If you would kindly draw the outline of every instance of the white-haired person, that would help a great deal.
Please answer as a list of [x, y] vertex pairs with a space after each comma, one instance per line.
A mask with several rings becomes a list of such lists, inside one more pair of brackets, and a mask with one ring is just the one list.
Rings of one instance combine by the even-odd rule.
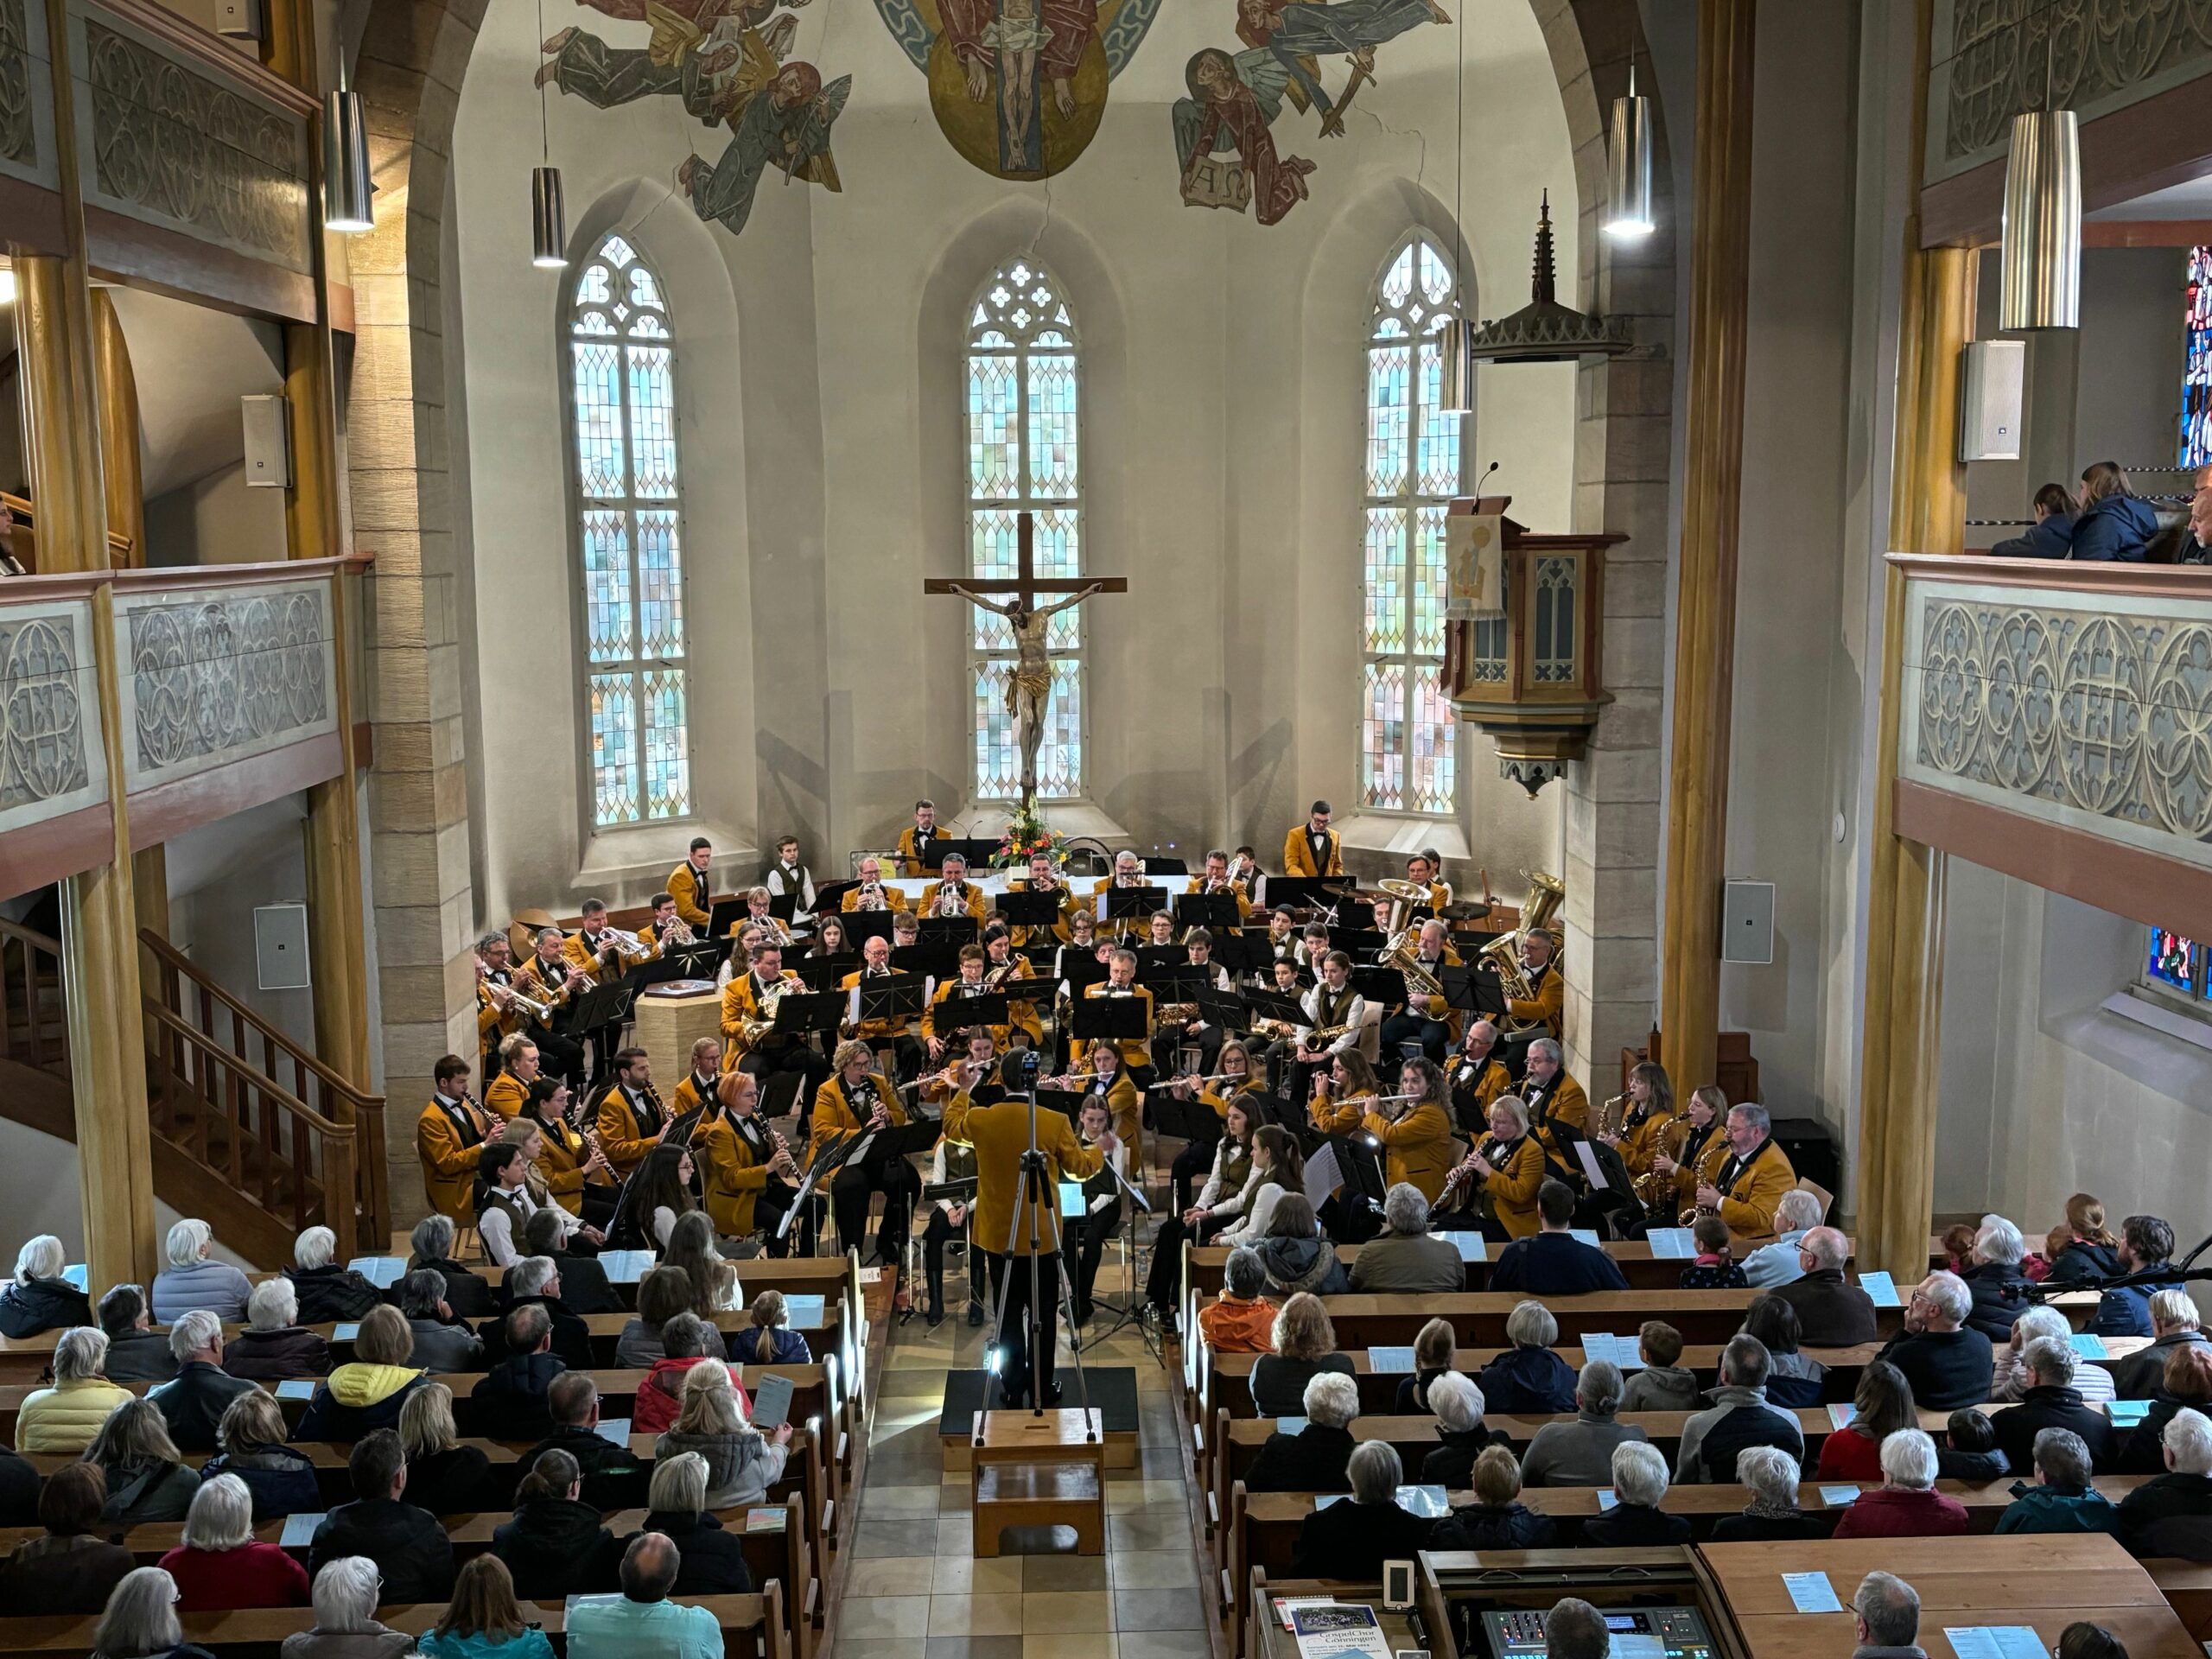
[[1439, 1446], [1426, 1454], [1421, 1470], [1421, 1484], [1443, 1486], [1448, 1491], [1467, 1490], [1471, 1484], [1475, 1462], [1489, 1446], [1510, 1445], [1510, 1437], [1503, 1431], [1489, 1430], [1484, 1421], [1488, 1402], [1473, 1379], [1452, 1369], [1433, 1377], [1428, 1385], [1425, 1401], [1437, 1419]]
[[1692, 1529], [1687, 1517], [1664, 1513], [1659, 1507], [1670, 1484], [1664, 1455], [1644, 1440], [1624, 1442], [1614, 1448], [1611, 1460], [1611, 1484], [1618, 1499], [1613, 1507], [1583, 1522], [1583, 1543], [1592, 1548], [1639, 1548], [1675, 1545], [1689, 1542]]
[[1929, 1274], [1913, 1289], [1904, 1314], [1904, 1329], [1884, 1346], [1878, 1357], [1897, 1366], [1910, 1384], [1919, 1408], [1948, 1411], [1988, 1400], [1994, 1377], [1993, 1347], [1986, 1332], [1968, 1327], [1966, 1322], [1972, 1309], [1972, 1292], [1959, 1274], [1940, 1270]]
[[1347, 1463], [1348, 1498], [1310, 1511], [1301, 1524], [1289, 1568], [1293, 1576], [1379, 1580], [1385, 1560], [1409, 1560], [1429, 1546], [1435, 1525], [1433, 1518], [1417, 1516], [1397, 1504], [1396, 1493], [1404, 1478], [1399, 1454], [1387, 1440], [1370, 1440], [1355, 1446]]
[[1428, 1232], [1430, 1202], [1419, 1186], [1403, 1180], [1388, 1187], [1383, 1204], [1384, 1231], [1364, 1243], [1349, 1270], [1350, 1287], [1357, 1294], [1453, 1294], [1466, 1289], [1465, 1265], [1455, 1243]]
[[1854, 1593], [1852, 1604], [1856, 1642], [1853, 1659], [1926, 1659], [1925, 1650], [1916, 1644], [1921, 1607], [1919, 1598], [1910, 1585], [1887, 1572], [1875, 1571], [1866, 1574]]
[[310, 1584], [303, 1567], [276, 1542], [257, 1541], [253, 1535], [253, 1501], [244, 1482], [230, 1474], [205, 1480], [194, 1494], [178, 1547], [165, 1553], [157, 1564], [177, 1585], [179, 1611], [187, 1613], [310, 1605]]
[[328, 1344], [320, 1334], [299, 1321], [297, 1291], [292, 1281], [278, 1275], [255, 1285], [247, 1306], [247, 1326], [225, 1344], [223, 1366], [232, 1376], [261, 1383], [327, 1376], [334, 1364]]
[[[2100, 1368], [2110, 1375], [2117, 1398], [2149, 1399], [2158, 1395], [2168, 1357], [2176, 1347], [2207, 1345], [2197, 1305], [2189, 1292], [2177, 1285], [2154, 1291], [2149, 1301], [2152, 1340], [2146, 1347]], [[2092, 1386], [2081, 1388], [2085, 1402], [2097, 1402]]]
[[1822, 1224], [1822, 1206], [1818, 1194], [1803, 1188], [1792, 1188], [1779, 1198], [1775, 1213], [1776, 1241], [1748, 1253], [1739, 1263], [1749, 1287], [1767, 1290], [1797, 1281], [1804, 1272], [1799, 1247], [1806, 1234]]
[[1711, 1536], [1716, 1542], [1791, 1541], [1828, 1536], [1831, 1522], [1826, 1513], [1807, 1514], [1797, 1504], [1802, 1472], [1798, 1460], [1776, 1446], [1751, 1446], [1738, 1453], [1737, 1463], [1738, 1480], [1752, 1496], [1742, 1512], [1716, 1520]]
[[334, 1261], [336, 1236], [330, 1228], [317, 1225], [303, 1230], [296, 1240], [294, 1265], [284, 1271], [297, 1292], [297, 1320], [308, 1325], [359, 1320], [382, 1302], [382, 1296], [363, 1275]]
[[148, 1397], [158, 1408], [176, 1445], [184, 1451], [207, 1453], [216, 1450], [216, 1430], [228, 1405], [238, 1394], [256, 1389], [256, 1384], [229, 1374], [223, 1367], [224, 1350], [221, 1323], [207, 1310], [195, 1310], [181, 1317], [169, 1330], [170, 1345], [179, 1367], [176, 1377], [151, 1389]]
[[1505, 1332], [1511, 1346], [1484, 1367], [1478, 1381], [1491, 1409], [1504, 1414], [1564, 1414], [1574, 1410], [1575, 1373], [1553, 1349], [1560, 1336], [1556, 1319], [1541, 1301], [1527, 1299], [1516, 1304], [1506, 1318]]
[[1620, 1368], [1606, 1359], [1586, 1361], [1578, 1374], [1575, 1392], [1576, 1417], [1573, 1422], [1550, 1422], [1537, 1429], [1522, 1459], [1522, 1482], [1529, 1486], [1608, 1485], [1613, 1479], [1615, 1450], [1624, 1443], [1649, 1440], [1643, 1427], [1617, 1421], [1624, 1385]]
[[2092, 1484], [2093, 1465], [2089, 1449], [2079, 1435], [2065, 1428], [2047, 1427], [2036, 1434], [2031, 1456], [2037, 1483], [2018, 1482], [2010, 1489], [2014, 1500], [1999, 1517], [1998, 1533], [2115, 1534], [2119, 1529], [2119, 1511]]
[[153, 1319], [157, 1325], [171, 1325], [186, 1313], [203, 1308], [227, 1324], [243, 1319], [252, 1283], [238, 1267], [213, 1258], [212, 1228], [202, 1219], [187, 1217], [173, 1224], [164, 1237], [165, 1266], [156, 1275], [150, 1288]]
[[117, 1584], [95, 1628], [90, 1654], [92, 1659], [213, 1659], [207, 1649], [184, 1642], [177, 1611], [177, 1588], [168, 1574], [157, 1567], [134, 1568]]
[[1344, 1491], [1349, 1490], [1347, 1470], [1354, 1443], [1351, 1425], [1359, 1414], [1357, 1387], [1350, 1375], [1324, 1371], [1308, 1380], [1301, 1404], [1306, 1422], [1296, 1433], [1273, 1432], [1246, 1472], [1245, 1484], [1249, 1491]]
[[0, 1292], [0, 1336], [22, 1339], [48, 1331], [92, 1324], [92, 1313], [86, 1293], [62, 1276], [67, 1264], [65, 1249], [58, 1236], [45, 1233], [30, 1238], [20, 1248], [12, 1279]]
[[111, 1413], [80, 1457], [84, 1462], [100, 1467], [109, 1491], [103, 1518], [119, 1530], [137, 1525], [181, 1521], [200, 1482], [198, 1471], [186, 1465], [157, 1408], [149, 1400], [132, 1398]]
[[54, 1383], [26, 1395], [17, 1411], [15, 1438], [16, 1450], [29, 1453], [77, 1455], [90, 1445], [108, 1417], [134, 1396], [106, 1378], [104, 1366], [109, 1342], [104, 1332], [92, 1326], [79, 1326], [65, 1331], [56, 1340], [52, 1364]]
[[[2073, 1328], [2061, 1308], [2039, 1304], [2026, 1310], [2014, 1324], [2006, 1344], [1994, 1349], [1995, 1369], [1989, 1400], [2012, 1403], [2020, 1400], [2033, 1384], [2026, 1368], [2024, 1350], [2037, 1338], [2049, 1338], [2069, 1346]], [[2101, 1406], [2121, 1395], [2117, 1384], [2117, 1365], [2096, 1365], [2084, 1361], [2076, 1365], [2072, 1385], [2085, 1404]], [[2158, 1354], [2158, 1370], [2162, 1370], [2166, 1349]], [[2170, 1294], [2177, 1296], [2185, 1295], [2177, 1290]]]
[[281, 1659], [404, 1659], [416, 1650], [414, 1637], [384, 1625], [374, 1617], [384, 1599], [384, 1578], [377, 1561], [365, 1555], [348, 1555], [328, 1560], [315, 1573], [310, 1598], [315, 1620], [312, 1629], [287, 1636], [281, 1647]]
[[1960, 1269], [1960, 1277], [1968, 1288], [1972, 1303], [1966, 1323], [1998, 1343], [2008, 1339], [2013, 1322], [2032, 1305], [2033, 1287], [2022, 1268], [2027, 1246], [2018, 1226], [1999, 1215], [1984, 1215], [1975, 1234], [1969, 1262]]
[[1606, 1659], [1611, 1649], [1610, 1627], [1605, 1615], [1588, 1601], [1572, 1597], [1560, 1599], [1545, 1617], [1546, 1659]]
[[1837, 1538], [1939, 1536], [1961, 1535], [1972, 1530], [1969, 1513], [1958, 1501], [1933, 1489], [1938, 1474], [1937, 1453], [1931, 1437], [1916, 1428], [1897, 1430], [1885, 1438], [1880, 1450], [1885, 1484], [1863, 1493], [1842, 1512], [1833, 1535]]
[[2212, 1561], [2212, 1421], [2195, 1409], [2183, 1408], [2166, 1425], [2161, 1438], [2165, 1471], [2128, 1492], [2120, 1505], [2120, 1537], [2126, 1547], [2139, 1557], [2172, 1556], [2199, 1562]]
[[2118, 1439], [2103, 1409], [2088, 1406], [2073, 1383], [2082, 1364], [2067, 1339], [2040, 1335], [2027, 1344], [2023, 1354], [2023, 1370], [2029, 1385], [2012, 1408], [1991, 1414], [1998, 1447], [2015, 1470], [2024, 1471], [2031, 1466], [2037, 1438], [2041, 1430], [2056, 1427], [2069, 1430], [2081, 1437], [2098, 1470], [2110, 1469]]
[[782, 1477], [793, 1431], [789, 1421], [766, 1433], [753, 1428], [728, 1367], [721, 1361], [703, 1359], [685, 1372], [682, 1404], [674, 1427], [655, 1440], [655, 1459], [688, 1451], [698, 1452], [708, 1464], [708, 1505], [716, 1510], [760, 1503], [767, 1488]]
[[682, 1562], [674, 1593], [690, 1595], [752, 1593], [754, 1586], [744, 1557], [741, 1534], [726, 1529], [706, 1503], [709, 1471], [705, 1459], [699, 1453], [688, 1452], [658, 1460], [653, 1467], [643, 1529], [665, 1535], [679, 1548]]

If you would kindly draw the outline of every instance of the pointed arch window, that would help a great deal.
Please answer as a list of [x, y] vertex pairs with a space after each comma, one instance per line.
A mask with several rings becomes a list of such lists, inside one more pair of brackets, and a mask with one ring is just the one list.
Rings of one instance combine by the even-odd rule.
[[1461, 416], [1440, 412], [1441, 358], [1435, 335], [1446, 320], [1456, 276], [1448, 256], [1431, 237], [1418, 231], [1406, 238], [1386, 264], [1374, 291], [1367, 343], [1359, 786], [1363, 809], [1442, 817], [1456, 812], [1455, 716], [1439, 684], [1444, 641], [1445, 522], [1449, 502], [1463, 490]]
[[673, 333], [663, 283], [636, 248], [618, 234], [608, 236], [580, 270], [572, 289], [568, 323], [585, 681], [587, 766], [591, 777], [594, 829], [686, 817], [693, 810]]
[[[1019, 513], [1035, 514], [1035, 569], [1041, 579], [1073, 578], [1084, 569], [1079, 457], [1080, 345], [1072, 311], [1057, 279], [1033, 259], [1017, 258], [999, 268], [979, 289], [970, 307], [964, 380], [968, 569], [975, 578], [1011, 579], [1017, 571]], [[1004, 619], [975, 610], [970, 626], [974, 793], [979, 800], [1008, 800], [1019, 795], [1020, 759], [1006, 695], [1014, 658], [1014, 640]], [[1055, 616], [1047, 626], [1052, 688], [1037, 764], [1039, 798], [1066, 800], [1084, 793], [1085, 654], [1082, 607]]]

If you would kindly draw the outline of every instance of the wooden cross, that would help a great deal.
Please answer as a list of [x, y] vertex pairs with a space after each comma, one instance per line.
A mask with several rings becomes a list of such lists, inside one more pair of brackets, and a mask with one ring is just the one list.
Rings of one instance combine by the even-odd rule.
[[925, 594], [946, 594], [962, 588], [975, 593], [1014, 594], [1024, 610], [1036, 611], [1039, 594], [1063, 594], [1093, 589], [1103, 593], [1123, 593], [1128, 589], [1126, 578], [1084, 576], [1069, 580], [1041, 580], [1036, 575], [1034, 560], [1034, 515], [1027, 509], [1017, 513], [1018, 543], [1017, 572], [1014, 579], [925, 579]]

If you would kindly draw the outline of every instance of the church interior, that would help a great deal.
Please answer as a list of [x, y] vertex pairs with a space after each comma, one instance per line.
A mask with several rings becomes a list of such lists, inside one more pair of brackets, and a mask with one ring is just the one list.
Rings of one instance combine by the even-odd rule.
[[2212, 22], [2173, 0], [0, 0], [0, 1654], [506, 1659], [2178, 1659], [2212, 1649], [2212, 1345], [2196, 1302], [2212, 1199]]

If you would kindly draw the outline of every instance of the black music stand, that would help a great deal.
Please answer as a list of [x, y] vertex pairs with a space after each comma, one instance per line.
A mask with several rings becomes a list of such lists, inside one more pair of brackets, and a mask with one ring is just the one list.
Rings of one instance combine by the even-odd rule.
[[749, 906], [743, 896], [734, 896], [715, 900], [710, 909], [708, 932], [715, 937], [721, 937], [731, 932], [733, 925], [749, 915]]
[[1351, 970], [1351, 983], [1366, 1001], [1381, 1003], [1385, 1008], [1404, 1007], [1409, 1000], [1403, 971], [1395, 967], [1356, 963]]
[[1217, 944], [1241, 925], [1242, 920], [1233, 893], [1186, 893], [1176, 896], [1173, 906], [1178, 929], [1203, 925], [1215, 937]]
[[918, 917], [918, 942], [925, 945], [950, 945], [956, 951], [959, 946], [976, 942], [980, 927], [973, 916], [963, 914], [957, 916], [941, 916], [925, 915]]
[[1169, 895], [1165, 888], [1148, 886], [1128, 887], [1109, 886], [1102, 890], [1106, 900], [1105, 921], [1140, 920], [1158, 911], [1166, 908]]
[[944, 980], [957, 976], [957, 946], [925, 941], [907, 946], [893, 946], [892, 964], [901, 972], [926, 976], [931, 979]]
[[949, 1042], [954, 1032], [979, 1026], [998, 1027], [1010, 1023], [1009, 999], [1002, 993], [988, 992], [969, 997], [953, 991], [927, 1005], [930, 1033]]
[[769, 903], [769, 912], [771, 916], [783, 922], [789, 927], [795, 915], [798, 894], [794, 893], [771, 893]]
[[635, 984], [639, 989], [672, 981], [691, 979], [713, 980], [734, 941], [725, 938], [699, 939], [691, 944], [668, 946], [661, 956], [635, 969]]
[[925, 985], [923, 975], [895, 971], [887, 976], [875, 978], [862, 976], [849, 995], [857, 995], [856, 1007], [849, 999], [847, 1017], [855, 1023], [895, 1021], [903, 1024], [921, 1017], [925, 1006]]
[[1147, 1003], [1137, 996], [1082, 995], [1072, 999], [1071, 1027], [1073, 1037], [1084, 1041], [1100, 1040], [1149, 1042]]
[[1141, 861], [1147, 878], [1166, 875], [1186, 876], [1190, 874], [1186, 860], [1176, 856], [1154, 853], [1145, 855]]
[[1270, 875], [1266, 878], [1266, 901], [1268, 908], [1283, 907], [1330, 910], [1349, 897], [1354, 885], [1351, 877], [1296, 877], [1287, 875]]
[[1503, 988], [1494, 972], [1484, 972], [1477, 967], [1445, 965], [1440, 969], [1440, 977], [1448, 1007], [1459, 1008], [1476, 1018], [1501, 1019], [1505, 1013]]
[[941, 873], [944, 859], [955, 854], [963, 857], [970, 871], [990, 868], [990, 860], [997, 855], [1002, 843], [1000, 838], [968, 838], [947, 836], [933, 839], [920, 845], [920, 861], [925, 869]]
[[1065, 888], [1042, 892], [1010, 889], [996, 897], [995, 907], [1002, 918], [1012, 926], [1053, 928], [1060, 920], [1062, 899], [1067, 895]]
[[1379, 954], [1389, 943], [1390, 936], [1378, 930], [1345, 925], [1330, 927], [1330, 949], [1344, 952], [1357, 961], [1363, 957], [1372, 958]]
[[1081, 1108], [1087, 1096], [1083, 1091], [1055, 1090], [1040, 1087], [1034, 1091], [1034, 1101], [1039, 1109], [1056, 1111], [1067, 1119], [1071, 1126], [1079, 1124]]
[[855, 878], [817, 885], [813, 912], [817, 916], [840, 913], [843, 893], [861, 885]]
[[842, 977], [859, 969], [861, 961], [856, 955], [841, 954], [832, 957], [804, 957], [790, 964], [791, 970], [796, 972], [813, 993], [836, 991]]
[[1309, 1027], [1313, 1020], [1299, 1001], [1271, 989], [1256, 989], [1245, 993], [1242, 999], [1248, 1021], [1267, 1019], [1282, 1021], [1296, 1027]]
[[821, 1032], [833, 1039], [847, 1009], [847, 998], [841, 991], [786, 993], [780, 998], [771, 1029], [773, 1035], [797, 1039], [803, 1042], [808, 1035]]
[[1223, 1121], [1203, 1098], [1195, 1096], [1187, 1100], [1169, 1091], [1168, 1084], [1154, 1084], [1150, 1092], [1151, 1123], [1156, 1134], [1210, 1147], [1218, 1142], [1224, 1131]]
[[570, 1034], [580, 1035], [627, 1020], [635, 993], [632, 985], [623, 981], [596, 985], [569, 1002], [566, 1009], [567, 1018], [563, 1029]]
[[868, 938], [880, 937], [889, 940], [893, 935], [894, 918], [900, 912], [887, 908], [882, 910], [855, 910], [838, 912], [821, 912], [823, 915], [836, 913], [844, 926], [848, 946], [857, 950]]
[[1069, 957], [1064, 964], [1061, 976], [1078, 1005], [1084, 998], [1085, 990], [1090, 985], [1104, 982], [1110, 976], [1109, 963], [1099, 962], [1091, 951], [1084, 950]]
[[1130, 947], [1136, 959], [1139, 982], [1147, 982], [1148, 975], [1187, 964], [1186, 949], [1179, 944], [1171, 943], [1166, 944], [1143, 944]]

